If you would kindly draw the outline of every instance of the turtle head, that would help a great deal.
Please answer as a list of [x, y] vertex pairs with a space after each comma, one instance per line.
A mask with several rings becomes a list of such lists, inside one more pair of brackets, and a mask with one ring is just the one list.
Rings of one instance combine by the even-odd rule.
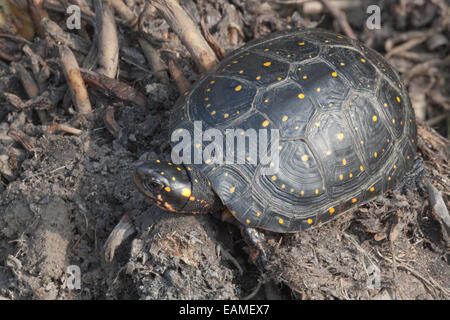
[[207, 178], [195, 167], [181, 165], [176, 165], [170, 162], [165, 162], [158, 160], [144, 162], [136, 168], [134, 174], [134, 181], [139, 191], [149, 199], [152, 203], [165, 210], [180, 213], [207, 213], [218, 209], [222, 207], [222, 203], [211, 187]]

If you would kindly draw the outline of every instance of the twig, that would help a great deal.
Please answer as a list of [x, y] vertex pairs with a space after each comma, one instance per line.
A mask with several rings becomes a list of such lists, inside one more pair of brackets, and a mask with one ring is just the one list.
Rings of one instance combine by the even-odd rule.
[[340, 10], [330, 3], [329, 0], [320, 0], [322, 3], [330, 12], [336, 19], [342, 29], [343, 32], [349, 37], [355, 39], [357, 38], [349, 24], [346, 17], [345, 13]]
[[93, 0], [96, 17], [96, 28], [98, 36], [98, 60], [97, 60], [99, 67], [96, 71], [110, 78], [115, 78], [118, 69], [119, 53], [117, 30], [113, 12], [109, 1], [97, 0]]
[[189, 16], [179, 4], [177, 0], [156, 0], [152, 3], [158, 10], [179, 37], [190, 53], [201, 72], [207, 72], [217, 65], [217, 58], [214, 52], [203, 37], [197, 27]]
[[127, 24], [130, 28], [134, 29], [138, 21], [137, 17], [131, 9], [127, 6], [126, 6], [122, 0], [111, 0], [111, 5], [114, 9], [117, 14], [122, 17], [122, 18]]
[[63, 44], [67, 46], [76, 51], [78, 51], [85, 55], [89, 52], [91, 45], [87, 40], [74, 34], [64, 32], [63, 29], [50, 19], [44, 18], [41, 22], [41, 26], [45, 32], [47, 34], [57, 43]]
[[27, 71], [23, 65], [18, 63], [14, 63], [13, 66], [17, 72], [23, 86], [28, 97], [32, 98], [39, 95], [39, 89], [35, 81], [28, 71]]
[[104, 120], [105, 125], [107, 129], [113, 136], [117, 138], [119, 133], [121, 129], [119, 125], [116, 121], [114, 117], [114, 107], [112, 106], [108, 106], [105, 111]]
[[135, 230], [133, 225], [129, 217], [125, 214], [118, 223], [112, 231], [105, 243], [104, 248], [105, 261], [112, 261], [114, 257], [115, 251], [126, 238], [133, 234]]
[[92, 109], [87, 90], [83, 79], [81, 75], [79, 67], [75, 57], [71, 50], [65, 45], [61, 45], [59, 48], [60, 59], [64, 74], [70, 89], [72, 100], [76, 108], [80, 114], [85, 114], [90, 113]]
[[180, 93], [183, 93], [187, 91], [191, 88], [191, 84], [189, 82], [185, 77], [182, 72], [173, 60], [169, 60], [169, 71], [172, 77], [177, 85], [178, 88]]
[[76, 135], [80, 135], [82, 132], [82, 130], [75, 128], [74, 127], [62, 124], [53, 124], [49, 129], [49, 131], [57, 131], [57, 130], [65, 132]]
[[7, 134], [7, 135], [20, 144], [29, 152], [32, 152], [35, 146], [35, 143], [32, 138], [27, 135], [22, 131], [17, 129], [10, 129]]
[[407, 51], [412, 48], [426, 41], [430, 36], [428, 33], [417, 38], [412, 39], [398, 46], [393, 48], [393, 49], [386, 53], [386, 58], [390, 59], [389, 58], [401, 52]]
[[[450, 291], [447, 289], [442, 287], [437, 281], [430, 277], [427, 279], [418, 272], [408, 265], [403, 263], [401, 263], [396, 266], [400, 269], [401, 268], [409, 272], [424, 283], [427, 286], [434, 289], [438, 289], [444, 294], [448, 297], [450, 297]], [[379, 256], [383, 258], [385, 260], [390, 263], [394, 262], [390, 259], [377, 252]]]
[[112, 96], [120, 100], [130, 102], [142, 107], [145, 107], [147, 103], [147, 97], [143, 94], [132, 87], [124, 83], [114, 79], [105, 76], [95, 72], [84, 69], [81, 69], [81, 74], [84, 80], [89, 84], [103, 90], [101, 92], [107, 95]]
[[200, 22], [201, 29], [204, 37], [215, 53], [219, 60], [221, 60], [225, 59], [226, 55], [226, 53], [222, 46], [216, 41], [209, 31], [203, 18], [202, 18]]
[[43, 5], [44, 0], [28, 0], [28, 5], [31, 17], [39, 35], [42, 40], [45, 36], [45, 35], [40, 23], [41, 22], [43, 18], [48, 18], [48, 15]]
[[29, 41], [21, 36], [17, 35], [13, 35], [2, 33], [0, 33], [0, 38], [5, 38], [16, 41], [25, 43], [29, 45], [33, 44]]
[[432, 211], [442, 227], [443, 236], [446, 240], [447, 244], [450, 244], [449, 240], [450, 232], [450, 216], [447, 208], [440, 192], [427, 180], [426, 185], [428, 191], [430, 203], [432, 207]]
[[[44, 8], [61, 13], [66, 14], [66, 7], [58, 1], [56, 0], [45, 0], [44, 4]], [[81, 10], [81, 18], [87, 21], [90, 25], [95, 26], [96, 24], [96, 19], [95, 15], [91, 10], [87, 11], [85, 6], [80, 6]]]
[[163, 83], [168, 83], [167, 67], [161, 58], [159, 52], [146, 40], [142, 38], [139, 38], [138, 41], [142, 49], [147, 60], [150, 65], [153, 72], [157, 79]]

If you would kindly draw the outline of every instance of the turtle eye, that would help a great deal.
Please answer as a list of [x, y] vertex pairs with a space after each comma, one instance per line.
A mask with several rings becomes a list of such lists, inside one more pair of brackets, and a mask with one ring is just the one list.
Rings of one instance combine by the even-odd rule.
[[158, 181], [150, 180], [152, 181], [147, 181], [143, 183], [144, 187], [149, 191], [154, 194], [159, 192], [164, 186], [159, 182]]

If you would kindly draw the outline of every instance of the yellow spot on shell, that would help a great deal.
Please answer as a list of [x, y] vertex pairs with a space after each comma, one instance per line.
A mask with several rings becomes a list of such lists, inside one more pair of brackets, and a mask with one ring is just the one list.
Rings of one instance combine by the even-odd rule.
[[171, 188], [170, 187], [166, 187], [163, 189], [167, 192], [170, 192], [171, 190]]
[[319, 189], [316, 189], [315, 192], [316, 195], [320, 194], [319, 193]]
[[160, 160], [156, 160], [157, 163], [160, 163]]
[[298, 95], [299, 99], [304, 99], [305, 95], [302, 93], [301, 93]]
[[335, 212], [335, 207], [334, 209], [333, 207], [329, 209], [329, 213], [332, 214]]
[[364, 170], [363, 166], [360, 166], [360, 171], [363, 171]]
[[283, 224], [284, 222], [284, 220], [280, 218], [279, 220], [279, 224]]
[[261, 76], [257, 76], [256, 79], [256, 80], [260, 80], [261, 78]]
[[364, 63], [367, 61], [363, 58], [361, 58], [361, 61]]
[[317, 88], [316, 91], [319, 92], [322, 90], [319, 88]]
[[281, 187], [283, 189], [285, 189], [285, 184], [282, 184]]
[[269, 67], [271, 64], [271, 62], [265, 62], [263, 65], [267, 67]]
[[394, 164], [393, 167], [395, 169], [398, 167]]
[[229, 193], [234, 193], [235, 191], [235, 187], [231, 187], [229, 191], [231, 192]]
[[314, 223], [313, 222], [313, 221], [310, 217], [308, 220], [307, 218], [307, 223], [310, 224]]
[[282, 119], [283, 122], [286, 122], [288, 118], [288, 116], [284, 116]]
[[305, 156], [304, 154], [301, 158], [303, 162], [304, 162], [308, 161], [309, 157], [309, 156], [305, 154]]
[[172, 181], [176, 181], [176, 178], [174, 177], [172, 177]]
[[211, 114], [211, 115], [215, 115], [216, 113], [216, 111], [212, 111]]
[[214, 84], [215, 82], [213, 79], [211, 82], [210, 80], [210, 84]]
[[244, 70], [240, 70], [239, 73], [239, 74], [243, 74], [244, 72]]
[[346, 63], [342, 62], [341, 61], [340, 66], [345, 66], [345, 64]]
[[378, 155], [377, 152], [374, 152], [374, 156], [376, 159]]
[[246, 219], [246, 223], [249, 224], [250, 224], [251, 221], [248, 219]]
[[320, 127], [320, 123], [318, 122], [316, 123], [315, 124], [316, 127]]
[[265, 99], [264, 102], [267, 103], [270, 101], [267, 99]]
[[303, 196], [305, 192], [303, 191], [305, 190], [301, 190], [300, 195]]
[[277, 177], [275, 176], [273, 176], [271, 177], [272, 181], [276, 181], [277, 179]]
[[224, 118], [228, 118], [229, 116], [228, 112], [227, 114], [226, 112], [224, 115]]
[[340, 141], [341, 140], [344, 138], [344, 134], [342, 133], [338, 133], [337, 137]]
[[307, 76], [305, 75], [304, 74], [303, 79], [307, 79]]
[[188, 188], [183, 188], [181, 192], [181, 195], [185, 197], [190, 197], [191, 195], [191, 190]]
[[264, 120], [262, 123], [263, 128], [264, 127], [267, 127], [269, 125], [269, 121], [268, 120]]
[[345, 158], [343, 159], [342, 160], [342, 164], [345, 165], [347, 164], [347, 162]]
[[261, 212], [256, 212], [256, 215], [259, 217], [261, 214]]
[[161, 176], [162, 175], [166, 174], [164, 172], [160, 172]]
[[353, 176], [353, 174], [351, 172], [349, 175], [349, 178], [352, 178]]
[[341, 180], [343, 180], [343, 175], [341, 173], [339, 176], [340, 181]]
[[399, 98], [397, 95], [396, 100], [399, 102], [401, 102], [400, 96]]
[[239, 85], [235, 87], [235, 91], [240, 91], [242, 89], [242, 85]]
[[352, 203], [356, 203], [357, 201], [356, 197], [355, 199], [354, 197], [351, 201]]
[[372, 186], [369, 190], [372, 192], [376, 189]]
[[337, 77], [338, 76], [336, 72], [333, 72], [332, 75], [332, 77]]
[[376, 122], [378, 119], [376, 115], [375, 114], [372, 118], [373, 122]]
[[278, 77], [277, 80], [280, 81], [283, 79], [280, 77]]
[[300, 43], [297, 44], [301, 46], [305, 45], [305, 43], [304, 42], [300, 42]]
[[389, 177], [388, 175], [388, 181], [392, 180], [391, 179], [390, 175]]

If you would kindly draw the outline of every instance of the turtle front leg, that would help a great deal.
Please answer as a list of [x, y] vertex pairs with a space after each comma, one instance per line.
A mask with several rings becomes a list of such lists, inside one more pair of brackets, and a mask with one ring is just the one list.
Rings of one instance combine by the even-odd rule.
[[249, 255], [252, 262], [259, 270], [264, 275], [266, 265], [267, 257], [267, 250], [265, 244], [265, 238], [263, 234], [255, 228], [251, 228], [247, 227], [238, 221], [230, 212], [226, 207], [219, 214], [221, 220], [234, 224], [238, 227], [244, 240], [250, 249], [250, 253]]
[[239, 224], [240, 231], [243, 238], [246, 243], [250, 249], [250, 259], [256, 266], [263, 275], [266, 269], [267, 253], [266, 255], [267, 250], [265, 244], [265, 237], [261, 232], [256, 229], [247, 227], [241, 224]]

